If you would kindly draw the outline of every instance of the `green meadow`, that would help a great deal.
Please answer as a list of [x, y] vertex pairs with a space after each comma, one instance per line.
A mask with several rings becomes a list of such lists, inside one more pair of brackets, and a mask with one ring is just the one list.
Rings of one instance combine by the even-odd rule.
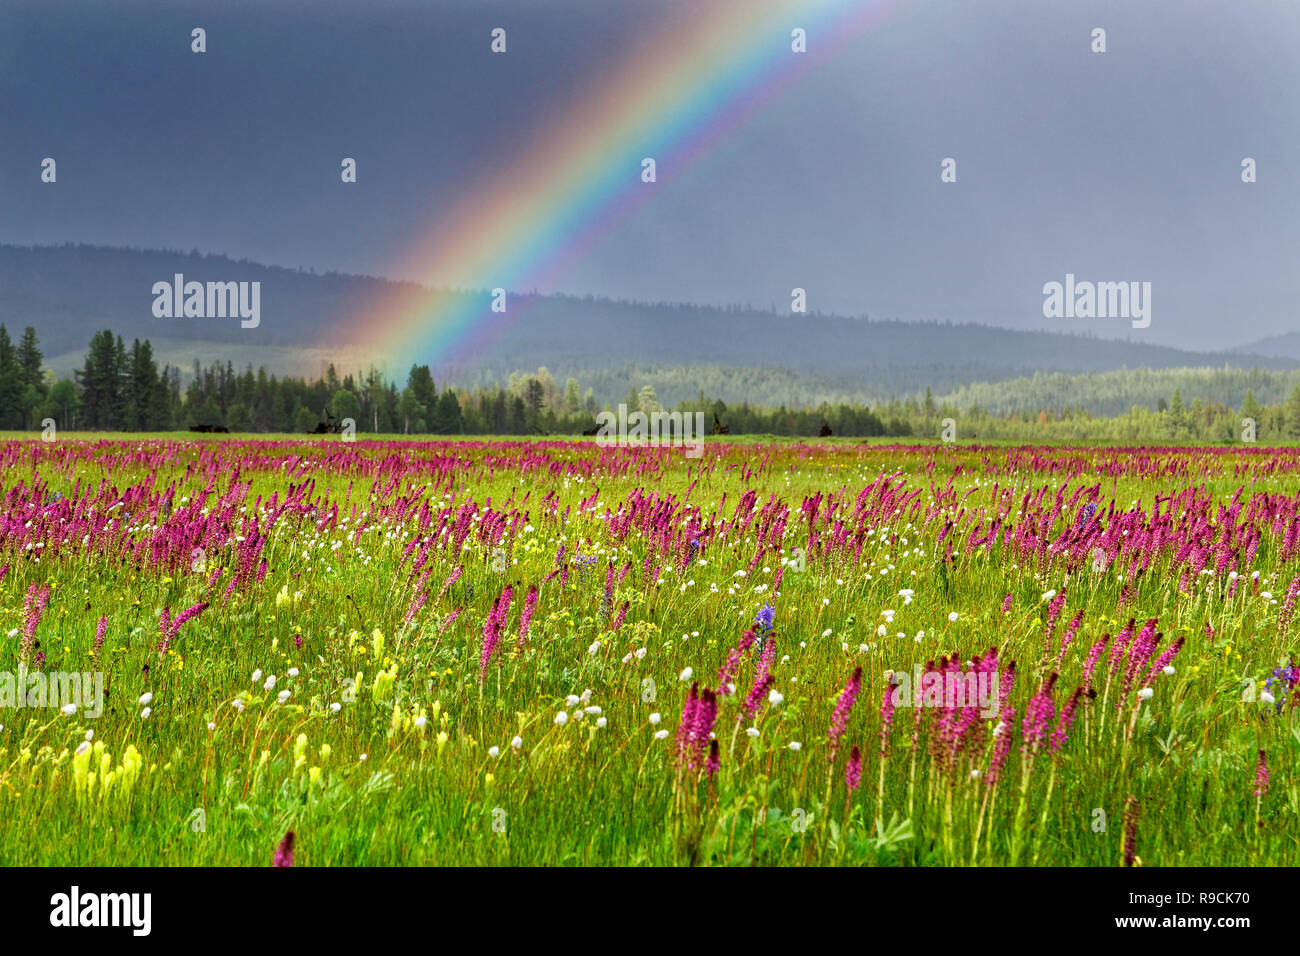
[[[429, 441], [61, 434], [55, 443], [9, 436], [0, 452], [0, 627], [6, 676], [0, 682], [0, 861], [10, 865], [266, 865], [291, 831], [295, 865], [634, 865], [1055, 866], [1296, 865], [1300, 796], [1292, 613], [1300, 583], [1300, 454], [1294, 449], [1044, 447], [793, 440], [710, 441], [699, 459], [671, 447], [603, 447], [576, 441]], [[67, 674], [100, 675], [103, 713], [53, 697]], [[987, 677], [989, 694], [954, 699], [948, 687], [980, 688]]]

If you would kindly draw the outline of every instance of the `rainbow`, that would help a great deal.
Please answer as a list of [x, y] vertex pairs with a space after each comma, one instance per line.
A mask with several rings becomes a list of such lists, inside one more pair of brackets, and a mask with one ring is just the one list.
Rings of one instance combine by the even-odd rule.
[[[642, 158], [654, 157], [659, 178], [676, 175], [789, 86], [884, 11], [890, 0], [719, 0], [697, 18], [645, 43], [614, 75], [597, 84], [504, 173], [472, 187], [401, 267], [402, 274], [422, 276], [422, 283], [385, 302], [368, 319], [368, 339], [381, 355], [440, 366], [473, 354], [518, 317], [520, 306], [508, 296], [506, 312], [492, 312], [490, 289], [516, 291], [547, 286], [560, 271], [652, 194], [656, 186], [640, 181]], [[809, 53], [796, 54], [791, 51], [791, 30], [805, 29]]]

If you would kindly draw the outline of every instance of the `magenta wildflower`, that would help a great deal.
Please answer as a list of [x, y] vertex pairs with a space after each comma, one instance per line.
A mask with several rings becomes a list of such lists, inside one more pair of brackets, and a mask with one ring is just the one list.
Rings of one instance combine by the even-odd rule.
[[1126, 800], [1124, 808], [1123, 827], [1124, 831], [1123, 854], [1123, 865], [1127, 867], [1133, 866], [1136, 859], [1136, 845], [1138, 814], [1139, 808], [1136, 796], [1130, 795]]
[[710, 740], [709, 753], [704, 768], [706, 775], [712, 777], [720, 767], [720, 753], [718, 741], [715, 739]]
[[881, 707], [880, 749], [882, 757], [886, 756], [889, 751], [889, 738], [895, 714], [896, 707], [894, 698], [896, 686], [891, 679], [886, 684]]
[[1279, 613], [1279, 623], [1281, 634], [1285, 637], [1288, 632], [1295, 610], [1297, 599], [1300, 594], [1300, 572], [1293, 577], [1284, 596]]
[[1090, 649], [1085, 662], [1084, 673], [1084, 686], [1090, 686], [1095, 668], [1111, 637], [1110, 633], [1105, 633]]
[[746, 630], [737, 646], [730, 651], [728, 657], [718, 674], [719, 693], [726, 695], [734, 691], [734, 681], [743, 654], [756, 641], [756, 636], [752, 628]]
[[461, 576], [463, 572], [463, 566], [457, 566], [445, 580], [441, 586], [437, 596], [434, 601], [435, 605], [439, 602], [445, 593]]
[[195, 617], [210, 605], [205, 601], [188, 608], [175, 618], [170, 618], [169, 608], [164, 606], [160, 620], [160, 631], [162, 636], [158, 644], [159, 654], [166, 654], [182, 626]]
[[507, 617], [512, 596], [512, 586], [507, 585], [495, 601], [484, 623], [480, 660], [480, 683], [485, 679], [488, 665], [501, 637]]
[[683, 710], [676, 737], [678, 765], [689, 768], [698, 768], [704, 763], [706, 749], [717, 717], [717, 698], [712, 690], [699, 688], [698, 682], [694, 682]]
[[695, 710], [698, 704], [699, 694], [698, 682], [693, 682], [686, 701], [684, 704], [675, 739], [675, 743], [679, 762], [683, 760], [693, 731]]
[[742, 706], [742, 715], [738, 719], [746, 718], [753, 720], [760, 711], [774, 681], [774, 677], [771, 673], [771, 666], [775, 656], [776, 644], [775, 638], [769, 635], [764, 641], [751, 688]]
[[427, 591], [423, 589], [423, 579], [422, 579], [419, 592], [408, 608], [405, 614], [404, 621], [408, 624], [414, 620], [427, 601], [429, 596]]
[[1066, 650], [1072, 642], [1081, 626], [1083, 619], [1083, 611], [1080, 610], [1067, 627], [1062, 637], [1059, 654], [1062, 658]]
[[853, 744], [846, 768], [846, 785], [850, 793], [856, 790], [860, 785], [861, 780], [862, 762], [861, 754], [858, 744]]
[[522, 647], [527, 640], [531, 621], [536, 608], [539, 593], [537, 585], [533, 584], [529, 588], [525, 598], [524, 606], [522, 610], [517, 642], [517, 646]]
[[1047, 626], [1049, 632], [1053, 631], [1066, 599], [1066, 591], [1063, 589], [1050, 601]]
[[1260, 749], [1258, 753], [1254, 782], [1255, 786], [1254, 794], [1257, 798], [1261, 798], [1267, 794], [1269, 781], [1269, 770], [1267, 760], [1267, 750]]
[[105, 637], [108, 620], [107, 616], [101, 616], [98, 621], [95, 636], [92, 647], [92, 653], [95, 660], [98, 660]]
[[24, 658], [29, 655], [35, 643], [35, 633], [48, 602], [50, 594], [50, 588], [48, 584], [42, 585], [32, 584], [27, 592], [24, 604], [24, 613], [25, 623], [21, 646]]
[[846, 730], [849, 718], [853, 707], [859, 694], [861, 686], [862, 668], [858, 665], [849, 679], [840, 695], [833, 712], [829, 731], [830, 751], [829, 759], [833, 762], [837, 752], [840, 738]]
[[288, 830], [276, 848], [272, 866], [277, 867], [289, 867], [293, 866], [295, 836], [293, 832]]
[[1027, 704], [1021, 727], [1023, 744], [1022, 751], [1026, 753], [1037, 753], [1046, 735], [1048, 725], [1055, 712], [1052, 694], [1058, 675], [1054, 671], [1036, 695]]
[[1003, 716], [1001, 721], [995, 729], [993, 750], [988, 771], [985, 777], [986, 784], [992, 786], [997, 782], [1003, 769], [1011, 747], [1013, 730], [1016, 714], [1015, 708], [1003, 708], [1002, 712]]
[[[1062, 709], [1050, 738], [1049, 753], [1057, 752], [1066, 740], [1069, 731], [1077, 715], [1078, 708], [1085, 694], [1085, 690], [1081, 684], [1075, 691]], [[1087, 698], [1095, 697], [1095, 691], [1088, 689], [1086, 693]]]

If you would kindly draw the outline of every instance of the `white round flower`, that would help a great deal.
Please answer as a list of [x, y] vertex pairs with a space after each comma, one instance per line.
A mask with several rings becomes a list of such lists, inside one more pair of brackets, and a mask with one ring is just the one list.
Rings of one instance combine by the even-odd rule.
[[800, 742], [796, 741], [793, 741], [788, 744], [789, 749], [796, 752], [800, 751], [802, 746]]
[[556, 725], [563, 726], [568, 722], [569, 716], [566, 711], [560, 711], [555, 715], [554, 722]]
[[146, 719], [150, 716], [151, 712], [151, 708], [145, 707], [142, 711], [140, 715], [141, 719]]
[[607, 724], [607, 719], [603, 716], [599, 716], [596, 721], [596, 726], [599, 728], [604, 728]]
[[76, 713], [77, 705], [73, 703], [68, 703], [61, 708], [61, 712], [66, 715], [70, 716]]
[[215, 722], [210, 722], [207, 724], [207, 728], [210, 732], [215, 731], [216, 727]]
[[275, 675], [269, 675], [263, 685], [265, 690], [269, 692], [275, 688], [277, 680]]
[[147, 692], [140, 696], [138, 703], [142, 706], [147, 706], [152, 702], [153, 696], [152, 692]]
[[80, 755], [91, 749], [91, 744], [87, 741], [83, 741], [77, 748], [75, 751], [76, 755]]
[[493, 758], [499, 757], [500, 751], [499, 747], [494, 745], [488, 749], [488, 755]]
[[1147, 700], [1153, 697], [1155, 691], [1151, 688], [1147, 687], [1139, 690], [1138, 697], [1143, 700]]
[[427, 726], [427, 717], [422, 714], [413, 719], [413, 723], [415, 727], [422, 730]]
[[1166, 665], [1162, 668], [1162, 672], [1166, 675], [1172, 675], [1176, 672], [1175, 667], [1171, 664]]
[[760, 736], [760, 732], [758, 728], [751, 727], [746, 730], [747, 736], [751, 738], [756, 738]]
[[577, 695], [571, 694], [566, 697], [566, 705], [569, 707], [574, 707], [578, 706], [582, 699]]
[[297, 677], [299, 674], [299, 669], [295, 667], [289, 669], [287, 673], [289, 677]]
[[958, 620], [959, 616], [958, 612], [949, 612], [948, 618], [949, 622], [955, 622]]
[[1275, 701], [1275, 697], [1267, 691], [1262, 691], [1259, 698], [1262, 703], [1267, 704], [1273, 704]]
[[521, 749], [523, 742], [523, 738], [517, 735], [510, 740], [510, 745], [513, 749], [517, 750]]
[[779, 705], [783, 702], [785, 698], [779, 691], [772, 689], [769, 693], [768, 698], [769, 704], [774, 707]]
[[338, 713], [341, 709], [341, 704], [337, 702], [334, 702], [329, 705], [329, 709], [334, 713]]
[[259, 669], [255, 669], [251, 676], [251, 682], [256, 683], [260, 681], [262, 677], [262, 671]]
[[668, 730], [658, 730], [654, 735], [655, 740], [662, 740], [668, 736]]
[[280, 692], [277, 696], [278, 702], [282, 704], [286, 703], [289, 699], [292, 692], [287, 689]]
[[649, 715], [649, 722], [653, 725], [658, 725], [661, 721], [662, 718], [660, 712], [654, 712]]
[[1057, 594], [1057, 590], [1049, 590], [1043, 593], [1041, 600], [1045, 602], [1050, 601], [1055, 598]]
[[679, 674], [679, 680], [683, 682], [689, 681], [693, 675], [693, 669], [687, 665]]

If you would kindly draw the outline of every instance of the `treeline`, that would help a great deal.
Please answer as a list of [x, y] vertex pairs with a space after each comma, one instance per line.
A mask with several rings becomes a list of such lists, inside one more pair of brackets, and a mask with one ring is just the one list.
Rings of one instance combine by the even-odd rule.
[[[601, 403], [571, 375], [561, 386], [545, 367], [531, 374], [513, 373], [505, 384], [437, 385], [428, 365], [412, 365], [401, 388], [374, 369], [363, 375], [339, 374], [332, 364], [318, 380], [269, 375], [264, 368], [236, 370], [230, 362], [202, 365], [196, 360], [184, 380], [179, 367], [157, 364], [149, 340], [127, 343], [109, 330], [94, 333], [82, 368], [61, 381], [45, 368], [35, 329], [27, 327], [16, 345], [0, 324], [0, 428], [30, 430], [49, 417], [62, 429], [160, 431], [221, 427], [236, 433], [310, 433], [333, 428], [350, 418], [360, 433], [428, 435], [579, 435], [594, 430], [597, 415], [617, 403]], [[651, 384], [641, 382], [620, 401], [628, 411], [703, 412], [706, 431], [743, 435], [938, 438], [946, 431], [959, 440], [1089, 440], [1133, 443], [1171, 441], [1241, 442], [1252, 428], [1258, 442], [1300, 440], [1300, 384], [1282, 401], [1263, 405], [1249, 387], [1236, 406], [1209, 397], [1185, 400], [1179, 387], [1152, 407], [1132, 406], [1124, 414], [1097, 417], [1077, 404], [995, 412], [976, 402], [963, 406], [949, 398], [937, 400], [928, 388], [922, 396], [875, 403], [823, 402], [816, 406], [729, 404], [698, 389], [695, 398], [666, 407]]]

